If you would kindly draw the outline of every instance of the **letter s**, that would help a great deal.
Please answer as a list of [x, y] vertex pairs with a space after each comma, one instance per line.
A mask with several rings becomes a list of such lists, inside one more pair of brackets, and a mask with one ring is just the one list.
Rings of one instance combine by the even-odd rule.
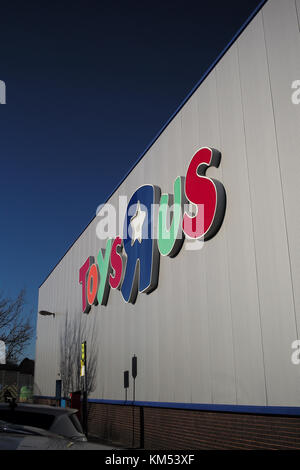
[[189, 165], [186, 176], [185, 187], [186, 198], [197, 207], [197, 215], [191, 216], [185, 212], [184, 214], [182, 227], [185, 234], [190, 238], [207, 240], [213, 237], [221, 227], [225, 213], [226, 205], [226, 193], [223, 185], [217, 180], [205, 176], [207, 169], [212, 166], [218, 167], [221, 159], [221, 153], [213, 148], [203, 147], [194, 155]]
[[112, 245], [111, 253], [110, 258], [110, 263], [111, 267], [114, 272], [110, 274], [109, 279], [109, 283], [112, 289], [120, 289], [122, 284], [123, 264], [123, 260], [121, 252], [123, 245], [123, 241], [120, 237], [116, 237]]

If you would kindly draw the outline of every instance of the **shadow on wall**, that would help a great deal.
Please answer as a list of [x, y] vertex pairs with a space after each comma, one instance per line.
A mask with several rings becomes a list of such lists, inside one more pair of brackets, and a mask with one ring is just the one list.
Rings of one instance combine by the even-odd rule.
[[67, 312], [64, 326], [61, 333], [60, 340], [60, 375], [62, 382], [62, 391], [64, 397], [69, 397], [70, 393], [75, 392], [82, 389], [81, 376], [80, 378], [81, 368], [81, 345], [85, 340], [87, 343], [87, 360], [86, 364], [87, 386], [87, 396], [95, 390], [96, 382], [97, 365], [98, 355], [98, 350], [95, 319], [87, 326], [82, 315], [77, 315], [70, 317]]

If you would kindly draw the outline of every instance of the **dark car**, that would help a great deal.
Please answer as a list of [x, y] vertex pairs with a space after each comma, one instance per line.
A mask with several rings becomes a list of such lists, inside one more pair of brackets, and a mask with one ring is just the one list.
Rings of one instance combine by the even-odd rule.
[[74, 441], [60, 435], [47, 431], [43, 429], [30, 426], [9, 423], [0, 420], [0, 451], [3, 450], [111, 450], [112, 447], [94, 443]]
[[64, 408], [45, 405], [41, 405], [18, 403], [13, 406], [9, 403], [0, 403], [0, 421], [21, 426], [27, 426], [44, 430], [67, 438], [74, 441], [87, 441], [86, 437], [83, 432], [81, 425], [76, 415], [77, 411], [76, 409], [68, 408]]

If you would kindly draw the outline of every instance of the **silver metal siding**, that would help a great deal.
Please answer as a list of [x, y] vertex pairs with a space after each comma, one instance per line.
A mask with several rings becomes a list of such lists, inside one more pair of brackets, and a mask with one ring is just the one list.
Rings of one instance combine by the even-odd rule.
[[[160, 186], [162, 191], [172, 193], [174, 179], [179, 175], [184, 176], [189, 162], [196, 150], [203, 146], [215, 147], [223, 153], [220, 168], [208, 170], [207, 175], [221, 180], [227, 192], [227, 210], [221, 230], [199, 251], [188, 251], [183, 248], [175, 259], [161, 257], [159, 286], [151, 295], [140, 294], [135, 305], [125, 304], [119, 291], [111, 291], [107, 307], [94, 307], [83, 319], [91, 326], [95, 318], [99, 350], [97, 373], [97, 388], [90, 397], [101, 399], [124, 399], [123, 370], [130, 369], [132, 354], [138, 355], [138, 377], [136, 383], [136, 399], [148, 401], [261, 405], [300, 405], [300, 368], [291, 363], [291, 342], [298, 338], [300, 315], [300, 251], [298, 245], [298, 235], [300, 231], [299, 193], [300, 169], [300, 140], [299, 133], [300, 107], [291, 103], [291, 82], [300, 78], [300, 61], [299, 24], [300, 0], [269, 0], [263, 8], [217, 65], [110, 199], [116, 206], [119, 194], [130, 196], [140, 185], [148, 183]], [[96, 237], [97, 217], [76, 242], [41, 287], [39, 294], [39, 308], [57, 312], [56, 318], [38, 316], [36, 360], [36, 392], [41, 395], [55, 395], [55, 379], [59, 371], [59, 339], [67, 312], [71, 315], [81, 315], [81, 288], [78, 282], [78, 270], [89, 255], [96, 255], [103, 244]]]

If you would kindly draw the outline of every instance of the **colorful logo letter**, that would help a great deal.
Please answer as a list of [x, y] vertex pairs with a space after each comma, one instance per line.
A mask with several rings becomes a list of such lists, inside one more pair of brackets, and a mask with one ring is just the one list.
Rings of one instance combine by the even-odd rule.
[[127, 207], [124, 223], [123, 237], [124, 249], [127, 259], [123, 283], [121, 290], [124, 301], [134, 303], [138, 292], [144, 292], [149, 293], [157, 287], [159, 264], [159, 254], [153, 228], [153, 205], [158, 203], [160, 194], [160, 188], [150, 185], [144, 185], [138, 189], [132, 196]]
[[[224, 217], [226, 205], [226, 195], [224, 187], [219, 181], [205, 176], [207, 169], [212, 166], [217, 167], [220, 165], [221, 153], [213, 148], [203, 147], [194, 155], [189, 165], [186, 176], [185, 187], [186, 196], [190, 202], [196, 205], [198, 213], [194, 216], [185, 213], [183, 219], [183, 230], [186, 235], [191, 238], [208, 240], [214, 236], [221, 226]], [[201, 205], [204, 209], [204, 215], [201, 209]], [[200, 219], [204, 216], [204, 220]]]
[[[174, 183], [174, 195], [164, 194], [161, 195], [158, 219], [158, 247], [161, 255], [166, 256], [175, 257], [181, 249], [184, 239], [184, 235], [182, 232], [182, 217], [184, 201], [184, 178], [179, 176], [176, 179]], [[168, 230], [167, 225], [167, 216], [171, 206], [172, 206], [173, 212], [172, 221]]]
[[99, 269], [100, 277], [99, 286], [98, 288], [97, 299], [100, 305], [106, 305], [108, 298], [110, 285], [109, 284], [110, 259], [112, 243], [112, 239], [108, 239], [106, 245], [106, 250], [100, 249], [99, 251], [97, 259]]
[[89, 303], [88, 304], [87, 291], [87, 284], [88, 272], [89, 268], [94, 262], [94, 258], [90, 255], [82, 266], [79, 271], [79, 282], [82, 286], [82, 309], [83, 313], [87, 313], [89, 312], [91, 307]]
[[111, 254], [110, 264], [111, 264], [112, 273], [110, 273], [109, 280], [110, 287], [113, 289], [119, 289], [122, 283], [123, 263], [122, 250], [123, 246], [123, 242], [120, 237], [116, 237], [112, 245]]

